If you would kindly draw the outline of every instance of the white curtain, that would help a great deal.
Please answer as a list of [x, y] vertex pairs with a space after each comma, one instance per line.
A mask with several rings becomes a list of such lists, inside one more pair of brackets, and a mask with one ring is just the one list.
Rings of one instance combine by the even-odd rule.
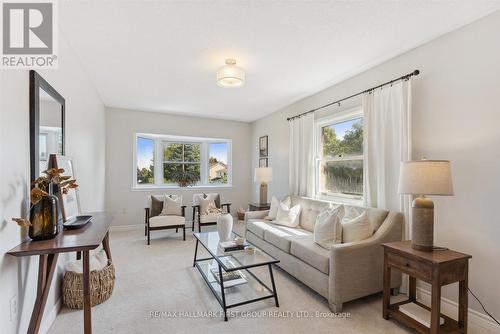
[[289, 121], [289, 134], [290, 138], [289, 155], [289, 186], [291, 195], [312, 197], [314, 190], [314, 114], [310, 113], [301, 117]]
[[386, 86], [381, 89], [377, 89], [363, 95], [365, 155], [364, 178], [364, 198], [366, 206], [395, 210], [405, 213], [407, 228], [409, 221], [409, 210], [410, 206], [409, 196], [399, 195], [398, 190], [399, 171], [401, 161], [407, 161], [412, 159], [411, 108], [411, 80], [397, 82], [391, 86]]

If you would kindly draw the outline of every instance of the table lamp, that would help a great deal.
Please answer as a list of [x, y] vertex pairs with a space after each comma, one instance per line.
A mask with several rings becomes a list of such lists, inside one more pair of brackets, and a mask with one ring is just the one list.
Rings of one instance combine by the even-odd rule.
[[270, 167], [257, 167], [259, 168], [255, 168], [255, 174], [254, 181], [256, 182], [260, 182], [260, 204], [267, 204], [267, 183], [271, 181], [272, 181], [272, 168]]
[[423, 159], [419, 161], [402, 162], [400, 170], [399, 187], [399, 194], [406, 194], [419, 195], [412, 201], [412, 248], [424, 251], [430, 251], [434, 250], [433, 241], [434, 209], [434, 201], [424, 196], [429, 195], [453, 195], [453, 189], [450, 166], [450, 162], [445, 160], [429, 160]]

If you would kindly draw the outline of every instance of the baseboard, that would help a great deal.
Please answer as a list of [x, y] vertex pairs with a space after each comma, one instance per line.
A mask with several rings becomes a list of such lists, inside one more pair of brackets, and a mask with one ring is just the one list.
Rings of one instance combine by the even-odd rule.
[[59, 298], [58, 300], [50, 311], [51, 312], [45, 312], [41, 322], [40, 327], [39, 333], [44, 334], [48, 333], [62, 307], [62, 298]]
[[[486, 315], [474, 310], [469, 308], [468, 313], [468, 331], [471, 333], [489, 333], [500, 334], [500, 327]], [[445, 298], [441, 298], [441, 312], [446, 315], [453, 318], [453, 319], [457, 319], [458, 309], [458, 304], [451, 300]], [[426, 305], [430, 305], [431, 301], [431, 293], [423, 288], [417, 287], [417, 299]]]

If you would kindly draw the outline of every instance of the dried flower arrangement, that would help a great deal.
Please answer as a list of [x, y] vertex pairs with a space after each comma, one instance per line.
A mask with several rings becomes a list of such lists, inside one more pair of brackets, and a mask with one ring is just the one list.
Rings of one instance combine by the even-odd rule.
[[[44, 171], [42, 176], [39, 177], [32, 182], [33, 187], [32, 188], [30, 198], [31, 203], [30, 210], [35, 205], [41, 201], [43, 197], [49, 195], [51, 187], [54, 185], [58, 186], [62, 194], [64, 195], [68, 194], [69, 190], [77, 188], [78, 186], [75, 179], [71, 179], [71, 177], [62, 175], [64, 173], [64, 169], [60, 168], [51, 168]], [[32, 225], [29, 219], [21, 218], [12, 218], [12, 220], [22, 227], [27, 227]]]

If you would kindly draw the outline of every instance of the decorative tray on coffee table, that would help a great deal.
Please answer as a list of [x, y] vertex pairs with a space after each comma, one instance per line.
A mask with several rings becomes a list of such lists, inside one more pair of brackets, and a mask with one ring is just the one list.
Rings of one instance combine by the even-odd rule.
[[84, 226], [89, 222], [91, 221], [92, 217], [91, 215], [81, 215], [74, 217], [63, 223], [64, 228], [69, 229], [76, 229], [80, 228]]

